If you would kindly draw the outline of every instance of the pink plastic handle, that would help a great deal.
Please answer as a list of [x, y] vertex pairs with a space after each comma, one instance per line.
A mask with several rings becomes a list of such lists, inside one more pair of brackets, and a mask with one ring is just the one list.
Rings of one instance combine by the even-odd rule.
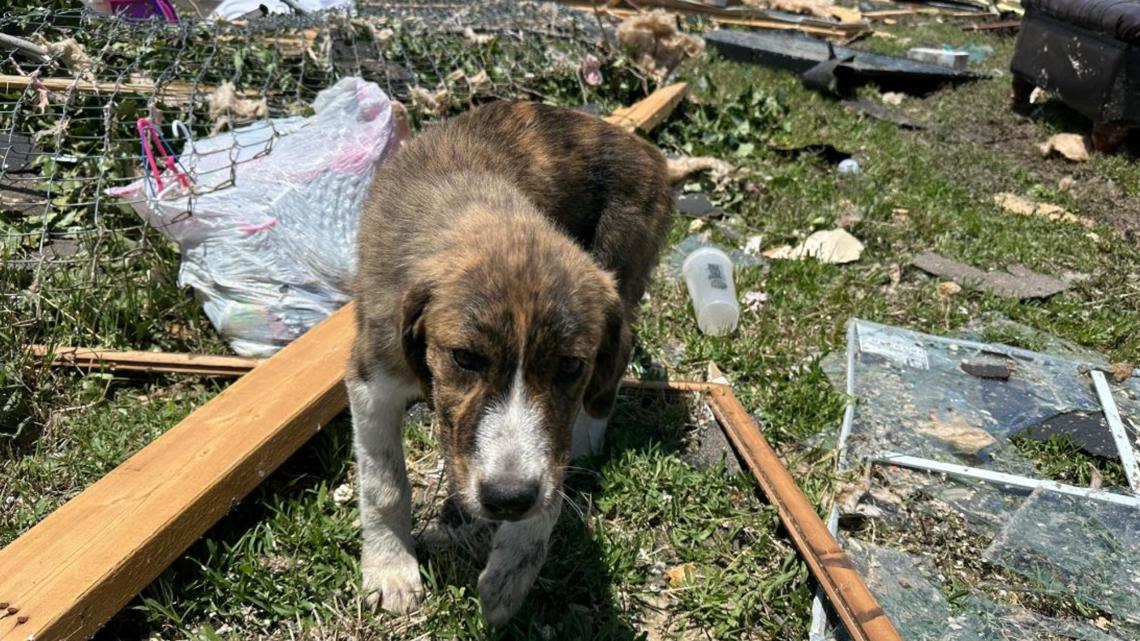
[[184, 188], [190, 188], [190, 179], [179, 167], [174, 158], [168, 151], [156, 126], [146, 117], [137, 119], [136, 127], [139, 134], [147, 164], [159, 192], [163, 191], [162, 171], [159, 166], [153, 149], [157, 147], [167, 170], [174, 174], [180, 185]]

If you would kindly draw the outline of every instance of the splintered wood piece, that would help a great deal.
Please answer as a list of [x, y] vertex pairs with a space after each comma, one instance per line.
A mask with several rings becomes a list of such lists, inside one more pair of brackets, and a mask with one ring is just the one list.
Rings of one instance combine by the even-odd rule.
[[650, 131], [668, 117], [684, 97], [687, 91], [687, 84], [682, 82], [658, 89], [644, 99], [631, 106], [617, 109], [611, 115], [606, 117], [606, 121], [629, 130], [640, 129], [644, 131]]
[[353, 333], [353, 310], [346, 306], [269, 359], [0, 551], [0, 598], [27, 618], [22, 624], [13, 617], [0, 618], [0, 640], [51, 639], [86, 639], [317, 431], [347, 406], [343, 381]]
[[119, 351], [77, 347], [57, 347], [53, 349], [43, 345], [32, 345], [29, 352], [38, 359], [51, 358], [52, 366], [71, 367], [87, 370], [105, 370], [113, 372], [126, 371], [152, 374], [169, 373], [241, 377], [266, 359], [198, 354], [134, 351]]

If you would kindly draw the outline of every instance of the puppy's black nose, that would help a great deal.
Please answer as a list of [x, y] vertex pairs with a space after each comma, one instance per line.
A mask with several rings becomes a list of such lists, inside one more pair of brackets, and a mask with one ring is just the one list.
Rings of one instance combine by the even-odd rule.
[[483, 507], [492, 518], [504, 520], [514, 520], [519, 518], [533, 507], [538, 498], [540, 485], [537, 481], [503, 480], [501, 481], [486, 481], [479, 484], [478, 491], [478, 499]]

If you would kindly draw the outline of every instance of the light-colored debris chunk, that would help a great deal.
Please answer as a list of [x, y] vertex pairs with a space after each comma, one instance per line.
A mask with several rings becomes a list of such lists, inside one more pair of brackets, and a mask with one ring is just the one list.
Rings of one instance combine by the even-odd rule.
[[859, 260], [864, 249], [863, 243], [844, 229], [834, 229], [815, 232], [797, 247], [782, 246], [764, 253], [767, 258], [797, 260], [807, 257], [814, 258], [821, 262], [835, 264], [844, 264]]
[[1063, 133], [1054, 135], [1045, 142], [1038, 146], [1042, 156], [1047, 157], [1058, 154], [1073, 162], [1086, 162], [1089, 158], [1089, 151], [1092, 142], [1086, 137], [1078, 134]]

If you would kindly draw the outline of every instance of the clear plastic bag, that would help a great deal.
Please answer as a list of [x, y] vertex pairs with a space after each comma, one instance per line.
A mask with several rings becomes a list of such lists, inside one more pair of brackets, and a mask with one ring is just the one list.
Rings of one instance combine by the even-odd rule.
[[[127, 199], [145, 221], [179, 244], [182, 256], [179, 284], [193, 288], [213, 325], [240, 355], [269, 356], [349, 301], [360, 208], [376, 168], [396, 150], [407, 132], [401, 109], [376, 85], [357, 78], [346, 78], [316, 96], [313, 116], [265, 120], [202, 140], [186, 143], [177, 167], [172, 164], [111, 194]], [[187, 189], [177, 180], [178, 167], [184, 167], [192, 185]]]

